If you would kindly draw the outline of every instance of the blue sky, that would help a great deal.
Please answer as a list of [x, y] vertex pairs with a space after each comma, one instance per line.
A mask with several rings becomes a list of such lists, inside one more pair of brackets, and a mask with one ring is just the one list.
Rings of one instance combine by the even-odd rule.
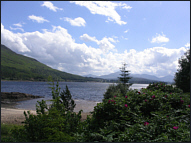
[[155, 75], [159, 77], [169, 75], [174, 75], [178, 67], [178, 60], [186, 51], [190, 46], [190, 1], [137, 1], [101, 1], [97, 2], [69, 1], [1, 1], [1, 44], [5, 45], [17, 53], [32, 57], [45, 64], [59, 70], [80, 75], [92, 74], [97, 75], [103, 75], [119, 71], [122, 62], [126, 62], [131, 73]]

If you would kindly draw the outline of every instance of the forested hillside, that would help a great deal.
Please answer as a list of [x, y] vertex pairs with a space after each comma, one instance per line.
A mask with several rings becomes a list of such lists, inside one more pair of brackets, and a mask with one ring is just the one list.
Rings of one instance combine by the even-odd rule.
[[3, 45], [1, 45], [1, 79], [4, 80], [21, 80], [40, 81], [47, 81], [49, 75], [51, 75], [53, 79], [53, 80], [66, 81], [99, 81], [99, 79], [88, 78], [72, 74], [64, 72], [59, 71], [51, 68], [43, 64], [32, 58], [27, 57], [16, 53], [11, 50], [5, 46]]

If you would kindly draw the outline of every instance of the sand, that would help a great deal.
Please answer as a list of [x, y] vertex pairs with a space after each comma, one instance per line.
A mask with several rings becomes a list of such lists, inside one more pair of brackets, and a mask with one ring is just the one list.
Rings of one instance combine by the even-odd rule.
[[[27, 110], [20, 109], [16, 109], [13, 104], [1, 104], [1, 124], [23, 124], [20, 122], [23, 122], [25, 120], [24, 111], [29, 111]], [[86, 113], [82, 112], [82, 117], [81, 121], [83, 121], [88, 117], [86, 116], [91, 114], [90, 113]], [[30, 111], [32, 114], [36, 114], [36, 111], [34, 110], [29, 110]]]

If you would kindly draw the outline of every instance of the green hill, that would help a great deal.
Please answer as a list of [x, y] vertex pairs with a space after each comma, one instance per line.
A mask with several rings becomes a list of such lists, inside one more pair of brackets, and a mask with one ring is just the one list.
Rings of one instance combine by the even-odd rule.
[[49, 75], [51, 75], [53, 79], [53, 80], [66, 81], [99, 81], [99, 79], [96, 79], [84, 77], [77, 75], [72, 74], [53, 69], [43, 64], [32, 58], [27, 57], [16, 53], [11, 50], [5, 46], [3, 45], [1, 45], [1, 79], [4, 80], [21, 80], [40, 81], [47, 81]]

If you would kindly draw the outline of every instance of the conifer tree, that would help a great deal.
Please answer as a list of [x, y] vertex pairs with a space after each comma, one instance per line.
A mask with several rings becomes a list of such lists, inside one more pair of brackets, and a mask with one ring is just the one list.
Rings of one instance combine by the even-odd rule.
[[130, 71], [126, 70], [126, 65], [128, 64], [124, 63], [123, 62], [123, 66], [119, 69], [122, 69], [119, 71], [123, 72], [119, 75], [121, 75], [121, 77], [118, 77], [121, 82], [122, 82], [125, 86], [127, 82], [128, 84], [128, 81], [132, 78], [130, 77], [129, 76], [129, 72]]

